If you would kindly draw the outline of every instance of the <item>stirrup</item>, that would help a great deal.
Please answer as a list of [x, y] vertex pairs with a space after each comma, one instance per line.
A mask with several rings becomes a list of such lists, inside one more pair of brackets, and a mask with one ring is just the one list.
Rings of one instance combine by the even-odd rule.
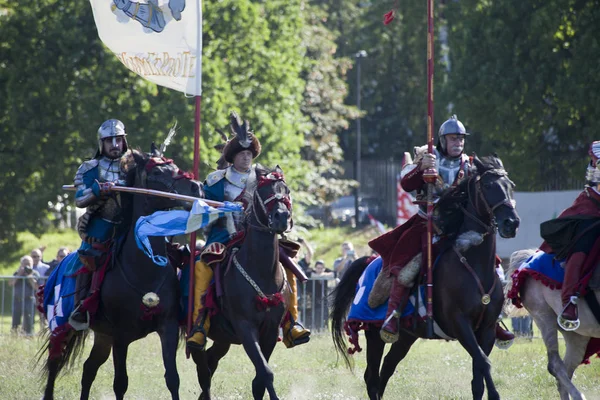
[[577, 306], [577, 296], [571, 296], [570, 301], [564, 307], [560, 314], [557, 318], [557, 322], [560, 328], [566, 331], [574, 331], [579, 328], [580, 324], [580, 319], [578, 318], [575, 320], [570, 320], [563, 318], [562, 314], [571, 303]]
[[[384, 322], [380, 331], [380, 336], [383, 342], [392, 344], [396, 342], [399, 338], [399, 332], [394, 333], [384, 330], [383, 327], [385, 326], [394, 318], [398, 319], [398, 313], [395, 309], [390, 315]], [[397, 319], [396, 323], [398, 324], [399, 322]]]
[[88, 311], [85, 311], [86, 321], [84, 322], [80, 322], [72, 318], [75, 313], [79, 313], [82, 314], [80, 310], [80, 309], [82, 305], [80, 303], [73, 311], [70, 315], [68, 321], [68, 323], [72, 326], [74, 330], [79, 331], [81, 331], [89, 329], [90, 321], [90, 315]]
[[[514, 338], [509, 340], [501, 340], [496, 338], [495, 341], [495, 346], [501, 350], [508, 350], [514, 343]], [[508, 329], [502, 320], [499, 320], [497, 323], [501, 325], [504, 329], [504, 330], [508, 331]]]

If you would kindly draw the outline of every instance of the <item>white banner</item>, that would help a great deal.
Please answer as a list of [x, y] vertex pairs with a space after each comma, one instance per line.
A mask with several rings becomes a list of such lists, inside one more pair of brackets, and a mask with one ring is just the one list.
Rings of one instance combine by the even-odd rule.
[[135, 2], [128, 0], [90, 0], [100, 39], [117, 57], [127, 68], [151, 82], [191, 95], [201, 95], [202, 20], [201, 0], [140, 0]]

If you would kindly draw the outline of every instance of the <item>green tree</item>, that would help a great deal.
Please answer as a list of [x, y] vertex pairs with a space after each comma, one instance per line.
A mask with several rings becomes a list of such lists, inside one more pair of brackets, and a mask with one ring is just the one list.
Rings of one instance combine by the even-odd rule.
[[449, 28], [450, 66], [444, 97], [459, 112], [474, 134], [471, 139], [474, 148], [483, 153], [495, 151], [501, 156], [521, 190], [558, 189], [582, 183], [585, 165], [585, 154], [598, 125], [595, 117], [600, 109], [600, 97], [596, 95], [600, 80], [593, 68], [600, 60], [598, 37], [600, 17], [596, 1], [552, 0], [494, 2], [479, 0], [469, 0], [449, 3], [446, 13]]

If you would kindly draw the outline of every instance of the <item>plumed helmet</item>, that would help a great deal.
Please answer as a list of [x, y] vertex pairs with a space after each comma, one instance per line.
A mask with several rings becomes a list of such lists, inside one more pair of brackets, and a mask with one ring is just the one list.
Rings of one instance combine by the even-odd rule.
[[438, 134], [438, 142], [445, 153], [446, 151], [446, 141], [444, 137], [446, 135], [455, 134], [466, 135], [470, 135], [466, 130], [462, 122], [458, 120], [456, 115], [453, 115], [441, 125]]
[[227, 162], [233, 164], [235, 155], [244, 150], [250, 150], [253, 156], [253, 159], [259, 155], [261, 151], [261, 145], [259, 140], [250, 130], [248, 121], [243, 121], [243, 123], [235, 111], [230, 112], [230, 127], [234, 137], [228, 141], [223, 149], [223, 156]]
[[127, 151], [128, 147], [126, 136], [125, 127], [123, 123], [119, 120], [115, 119], [109, 119], [102, 123], [97, 133], [98, 141], [98, 153], [102, 155], [103, 149], [103, 140], [108, 138], [119, 137], [123, 137], [124, 145], [123, 152]]
[[590, 164], [589, 162], [586, 173], [586, 182], [594, 186], [600, 184], [600, 162], [598, 162], [600, 158], [600, 141], [594, 141], [590, 146], [588, 153], [591, 158]]

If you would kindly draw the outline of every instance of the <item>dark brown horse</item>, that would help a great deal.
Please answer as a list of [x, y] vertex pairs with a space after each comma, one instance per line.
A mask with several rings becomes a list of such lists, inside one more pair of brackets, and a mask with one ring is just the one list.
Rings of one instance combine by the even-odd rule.
[[[489, 399], [500, 399], [491, 376], [491, 366], [488, 358], [495, 341], [495, 324], [501, 310], [504, 298], [501, 285], [495, 271], [496, 231], [504, 238], [514, 237], [519, 224], [519, 218], [514, 207], [513, 186], [500, 160], [494, 156], [481, 159], [474, 158], [476, 173], [441, 198], [437, 208], [440, 216], [440, 224], [445, 226], [445, 232], [457, 238], [446, 242], [447, 247], [438, 258], [433, 277], [433, 305], [434, 319], [447, 335], [458, 340], [471, 356], [473, 360], [472, 394], [474, 399], [481, 399], [484, 393], [484, 380], [487, 387]], [[416, 331], [401, 329], [398, 342], [393, 343], [380, 368], [385, 343], [381, 340], [378, 328], [367, 329], [365, 333], [367, 341], [367, 368], [364, 375], [369, 399], [374, 400], [382, 398], [388, 381], [400, 361], [405, 357], [412, 345], [419, 337], [426, 338], [426, 324], [418, 324]], [[354, 262], [345, 273], [333, 294], [332, 321], [332, 335], [337, 349], [351, 367], [343, 330], [347, 313], [355, 295], [356, 283], [368, 265], [364, 257]], [[473, 244], [468, 248], [457, 251], [459, 241], [469, 237]]]
[[[219, 361], [229, 350], [231, 344], [241, 344], [255, 367], [256, 375], [252, 384], [252, 391], [255, 399], [262, 399], [266, 389], [271, 400], [278, 399], [273, 386], [274, 377], [268, 362], [278, 340], [279, 328], [285, 313], [289, 294], [289, 288], [285, 279], [286, 275], [278, 261], [279, 257], [278, 235], [290, 229], [292, 214], [290, 192], [283, 178], [283, 173], [278, 166], [272, 172], [257, 166], [256, 172], [257, 180], [256, 189], [247, 191], [253, 194], [245, 213], [245, 238], [239, 250], [234, 252], [226, 272], [222, 271], [222, 286], [223, 294], [218, 301], [221, 312], [213, 317], [209, 337], [215, 342], [207, 351], [191, 349], [192, 357], [197, 366], [197, 373], [202, 392], [199, 399], [207, 400], [211, 399], [211, 379], [217, 368]], [[260, 307], [268, 302], [268, 307]]]
[[[117, 399], [123, 399], [128, 386], [128, 378], [126, 368], [127, 351], [130, 343], [144, 337], [153, 332], [157, 332], [161, 341], [166, 383], [173, 399], [179, 399], [179, 377], [176, 367], [176, 354], [179, 337], [179, 292], [176, 271], [171, 266], [160, 268], [138, 248], [134, 235], [134, 226], [139, 217], [151, 214], [156, 211], [181, 206], [188, 207], [189, 203], [153, 196], [133, 195], [123, 201], [131, 205], [124, 210], [129, 217], [129, 229], [120, 252], [116, 255], [114, 265], [107, 271], [100, 293], [100, 306], [90, 326], [94, 333], [94, 343], [90, 354], [84, 365], [82, 380], [81, 399], [87, 399], [98, 370], [113, 350], [114, 376], [113, 388]], [[128, 181], [136, 187], [200, 197], [201, 191], [199, 184], [191, 179], [188, 174], [183, 174], [174, 163], [157, 155], [149, 156], [134, 150], [127, 159]], [[48, 357], [44, 366], [48, 377], [43, 399], [53, 399], [56, 375], [80, 354], [88, 331], [70, 331], [66, 339], [66, 349], [57, 357]], [[143, 311], [142, 298], [148, 292], [156, 293], [160, 301], [155, 313], [149, 316]], [[166, 245], [163, 237], [151, 237], [150, 241], [155, 255], [166, 256]]]

